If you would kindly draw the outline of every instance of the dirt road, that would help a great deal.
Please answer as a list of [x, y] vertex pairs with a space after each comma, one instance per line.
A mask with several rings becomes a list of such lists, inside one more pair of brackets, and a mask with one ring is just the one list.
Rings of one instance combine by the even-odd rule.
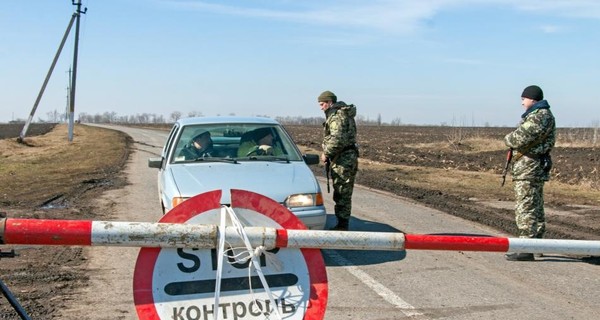
[[[416, 251], [402, 252], [349, 251], [324, 250], [329, 284], [329, 297], [326, 319], [400, 319], [406, 317], [421, 319], [594, 319], [600, 311], [600, 280], [597, 276], [598, 266], [562, 256], [547, 256], [536, 262], [524, 263], [507, 262], [499, 253]], [[62, 312], [60, 319], [137, 319], [132, 296], [132, 274], [138, 249], [96, 247], [88, 250], [90, 285], [82, 291], [75, 293]], [[420, 205], [410, 200], [360, 187], [355, 191], [352, 227], [362, 231], [424, 233], [451, 233], [500, 235], [497, 231]], [[126, 169], [129, 185], [125, 188], [105, 193], [97, 202], [111, 212], [110, 219], [122, 221], [156, 221], [161, 216], [156, 193], [156, 171], [147, 167], [147, 158], [158, 154], [167, 133], [128, 128], [123, 128], [135, 141], [135, 150]], [[330, 196], [326, 194], [328, 211], [333, 211]]]

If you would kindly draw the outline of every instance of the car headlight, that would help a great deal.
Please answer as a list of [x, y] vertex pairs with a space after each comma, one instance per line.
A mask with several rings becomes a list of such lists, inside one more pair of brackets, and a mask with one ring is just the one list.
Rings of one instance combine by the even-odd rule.
[[318, 206], [323, 205], [323, 198], [321, 193], [314, 193], [310, 194], [298, 194], [290, 195], [284, 202], [285, 206], [289, 208], [297, 207], [301, 207]]
[[185, 200], [190, 199], [187, 197], [174, 197], [172, 200], [172, 208], [174, 208], [178, 205], [185, 201]]

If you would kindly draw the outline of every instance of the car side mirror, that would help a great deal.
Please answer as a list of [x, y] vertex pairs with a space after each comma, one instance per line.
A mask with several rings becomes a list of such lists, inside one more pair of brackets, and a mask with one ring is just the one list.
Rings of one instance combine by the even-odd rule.
[[163, 157], [159, 158], [149, 158], [148, 161], [148, 167], [153, 168], [158, 168], [158, 169], [162, 168]]
[[319, 155], [315, 154], [303, 154], [302, 156], [304, 160], [304, 162], [308, 165], [312, 165], [319, 164], [320, 159]]

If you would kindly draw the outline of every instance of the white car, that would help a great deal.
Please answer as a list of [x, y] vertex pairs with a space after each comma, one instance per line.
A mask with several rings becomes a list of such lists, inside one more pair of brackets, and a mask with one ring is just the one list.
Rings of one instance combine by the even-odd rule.
[[[221, 205], [230, 205], [230, 189], [248, 190], [270, 198], [285, 206], [293, 213], [310, 229], [323, 229], [326, 221], [326, 212], [319, 183], [308, 165], [319, 164], [319, 156], [315, 154], [302, 154], [283, 127], [273, 119], [258, 117], [200, 117], [181, 119], [175, 123], [162, 150], [160, 158], [149, 158], [148, 167], [159, 169], [158, 178], [158, 191], [164, 214], [187, 199], [201, 193], [216, 190], [222, 190]], [[213, 146], [205, 153], [188, 152], [194, 143], [194, 138], [205, 135], [208, 130]], [[268, 146], [256, 143], [256, 132], [271, 134], [272, 144]]]

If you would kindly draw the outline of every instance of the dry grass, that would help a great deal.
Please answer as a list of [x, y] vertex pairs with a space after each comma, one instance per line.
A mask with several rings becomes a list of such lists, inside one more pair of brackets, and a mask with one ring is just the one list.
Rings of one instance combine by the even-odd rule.
[[57, 125], [55, 129], [47, 134], [40, 136], [25, 138], [25, 144], [19, 143], [14, 139], [8, 139], [0, 140], [0, 176], [3, 182], [0, 186], [0, 204], [12, 206], [16, 205], [33, 206], [40, 205], [51, 199], [72, 193], [84, 183], [89, 183], [90, 179], [99, 179], [112, 170], [118, 170], [127, 156], [127, 136], [115, 131], [79, 125], [74, 126], [73, 139], [72, 143], [68, 141], [68, 129], [66, 125]]
[[559, 131], [557, 139], [557, 146], [562, 147], [597, 147], [600, 143], [600, 128], [596, 123], [596, 126], [589, 128], [565, 128]]
[[[390, 174], [397, 174], [402, 183], [412, 187], [416, 187], [428, 190], [437, 190], [470, 199], [487, 200], [509, 200], [514, 197], [511, 178], [508, 174], [504, 187], [501, 187], [501, 177], [497, 174], [486, 172], [479, 172], [443, 169], [427, 167], [419, 167], [399, 165], [392, 165], [360, 159], [360, 168], [365, 169], [384, 171]], [[559, 203], [573, 203], [599, 205], [598, 191], [588, 185], [570, 185], [554, 181], [551, 181], [545, 185], [545, 191], [547, 198]]]
[[[449, 151], [459, 149], [463, 152], [468, 153], [475, 153], [497, 151], [502, 150], [506, 150], [506, 146], [502, 140], [480, 137], [469, 137], [471, 138], [466, 138], [457, 143], [446, 141], [442, 141], [431, 143], [426, 143], [406, 144], [407, 147], [425, 149]], [[556, 142], [556, 147], [571, 148], [586, 148], [593, 147], [597, 144], [591, 140], [578, 140], [568, 139], [563, 136], [559, 136]]]
[[426, 149], [446, 151], [450, 152], [459, 149], [466, 153], [478, 153], [483, 152], [505, 150], [506, 148], [503, 141], [496, 139], [477, 137], [467, 138], [457, 143], [452, 143], [448, 141], [442, 141], [430, 143], [424, 143], [406, 144], [407, 147], [421, 149]]

